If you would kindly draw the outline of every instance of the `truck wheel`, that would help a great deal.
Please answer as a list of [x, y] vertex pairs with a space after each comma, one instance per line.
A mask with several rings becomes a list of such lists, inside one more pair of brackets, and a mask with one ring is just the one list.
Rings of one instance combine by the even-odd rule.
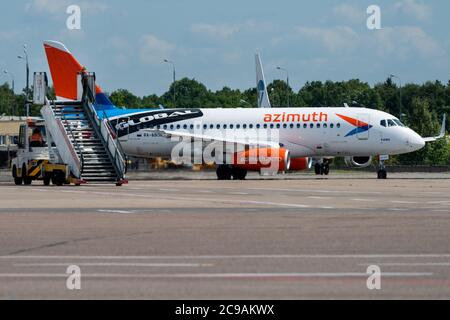
[[26, 166], [24, 165], [23, 164], [22, 171], [22, 177], [24, 185], [31, 185], [32, 183], [32, 178], [28, 177], [27, 174]]
[[18, 177], [17, 172], [17, 168], [15, 165], [12, 170], [12, 175], [14, 179], [15, 185], [22, 185], [23, 181], [24, 180], [20, 177]]
[[58, 186], [63, 186], [65, 182], [65, 177], [64, 173], [60, 171], [56, 171], [55, 173], [54, 171], [54, 176], [52, 180], [53, 184], [56, 184]]
[[47, 176], [45, 176], [43, 180], [43, 182], [45, 186], [49, 186], [51, 181], [51, 178]]

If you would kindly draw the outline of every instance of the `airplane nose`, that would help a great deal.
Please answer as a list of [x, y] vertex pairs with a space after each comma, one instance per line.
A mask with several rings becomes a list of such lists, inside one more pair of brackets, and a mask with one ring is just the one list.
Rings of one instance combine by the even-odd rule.
[[421, 149], [425, 147], [426, 143], [422, 137], [416, 133], [415, 132], [410, 136], [409, 140], [409, 144], [411, 148], [415, 151], [421, 150]]

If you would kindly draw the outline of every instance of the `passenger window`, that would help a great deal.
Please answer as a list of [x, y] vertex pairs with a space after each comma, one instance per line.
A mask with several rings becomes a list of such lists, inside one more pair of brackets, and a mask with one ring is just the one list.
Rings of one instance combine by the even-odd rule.
[[240, 129], [240, 124], [237, 124], [236, 127], [238, 129]]
[[172, 131], [174, 129], [174, 125], [171, 125], [170, 128]]
[[287, 124], [283, 124], [283, 128], [286, 129], [287, 129]]
[[301, 128], [301, 124], [297, 124], [297, 128], [300, 129]]
[[290, 128], [293, 129], [294, 129], [294, 124], [290, 124]]
[[216, 124], [216, 127], [219, 131], [221, 128], [220, 124], [219, 123], [217, 126]]
[[243, 129], [247, 129], [247, 125], [245, 123], [243, 126]]
[[227, 129], [227, 125], [226, 124], [222, 127], [225, 129]]
[[230, 129], [234, 129], [234, 125], [232, 123], [230, 126]]
[[185, 124], [184, 126], [183, 124], [183, 129], [186, 130], [187, 130], [188, 126]]
[[330, 125], [331, 130], [332, 129], [334, 128], [334, 124], [332, 122]]
[[307, 128], [307, 124], [304, 124], [303, 127], [305, 130]]
[[264, 124], [264, 129], [267, 129], [268, 127], [268, 125], [266, 124]]
[[256, 126], [257, 129], [260, 129], [261, 127], [260, 123], [259, 125], [258, 123]]
[[249, 127], [249, 129], [253, 129], [254, 125], [253, 127], [253, 124], [250, 124]]
[[273, 129], [274, 129], [274, 124], [270, 124], [270, 128]]
[[191, 131], [192, 130], [194, 129], [194, 125], [192, 123], [190, 126]]
[[214, 125], [212, 123], [210, 126], [210, 129], [214, 129]]
[[281, 128], [281, 124], [277, 124], [276, 126], [278, 130], [279, 129]]
[[314, 124], [312, 122], [310, 125], [311, 130], [312, 129], [314, 128]]
[[326, 128], [324, 129], [328, 128], [328, 124], [325, 123], [323, 126], [323, 128]]
[[341, 124], [339, 122], [336, 126], [338, 129], [341, 128]]
[[205, 124], [204, 126], [203, 126], [204, 131], [205, 130], [209, 127]]
[[318, 130], [319, 129], [321, 128], [321, 124], [319, 122], [317, 125]]
[[164, 125], [163, 128], [165, 130], [167, 130], [167, 125]]
[[182, 127], [179, 125], [177, 125], [177, 129], [180, 129]]

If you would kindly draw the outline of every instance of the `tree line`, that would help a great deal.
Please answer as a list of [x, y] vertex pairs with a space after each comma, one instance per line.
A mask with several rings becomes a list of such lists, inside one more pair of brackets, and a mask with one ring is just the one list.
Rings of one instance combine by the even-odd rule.
[[[408, 126], [423, 136], [435, 136], [439, 131], [443, 113], [450, 115], [450, 81], [446, 84], [439, 81], [431, 81], [421, 84], [410, 83], [400, 87], [390, 77], [385, 81], [372, 86], [357, 79], [338, 82], [328, 81], [324, 82], [318, 81], [307, 82], [297, 93], [282, 80], [275, 80], [267, 86], [273, 107], [286, 107], [289, 101], [290, 107], [336, 107], [343, 106], [345, 102], [350, 106], [360, 106], [385, 111], [398, 117]], [[172, 84], [168, 91], [159, 96], [155, 94], [140, 97], [125, 89], [114, 90], [110, 95], [111, 101], [117, 106], [134, 109], [163, 107], [168, 108], [257, 108], [257, 95], [256, 88], [251, 88], [243, 91], [226, 87], [216, 91], [209, 90], [205, 85], [194, 79], [183, 78]], [[450, 165], [450, 147], [446, 139], [435, 143], [429, 144], [422, 150], [415, 153], [391, 158], [391, 163], [399, 164], [430, 165]], [[6, 83], [0, 87], [0, 114], [10, 115], [14, 113], [18, 115], [24, 115], [24, 94], [13, 94], [9, 85]], [[39, 115], [39, 107], [32, 107], [32, 115]], [[450, 120], [446, 120], [448, 128]]]

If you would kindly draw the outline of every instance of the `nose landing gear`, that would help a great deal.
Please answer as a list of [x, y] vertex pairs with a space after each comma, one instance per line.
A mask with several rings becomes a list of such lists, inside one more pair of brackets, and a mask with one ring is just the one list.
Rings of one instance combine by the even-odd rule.
[[379, 159], [379, 166], [378, 175], [378, 179], [383, 180], [387, 179], [387, 171], [385, 165], [385, 161], [389, 159], [387, 156], [380, 156]]

